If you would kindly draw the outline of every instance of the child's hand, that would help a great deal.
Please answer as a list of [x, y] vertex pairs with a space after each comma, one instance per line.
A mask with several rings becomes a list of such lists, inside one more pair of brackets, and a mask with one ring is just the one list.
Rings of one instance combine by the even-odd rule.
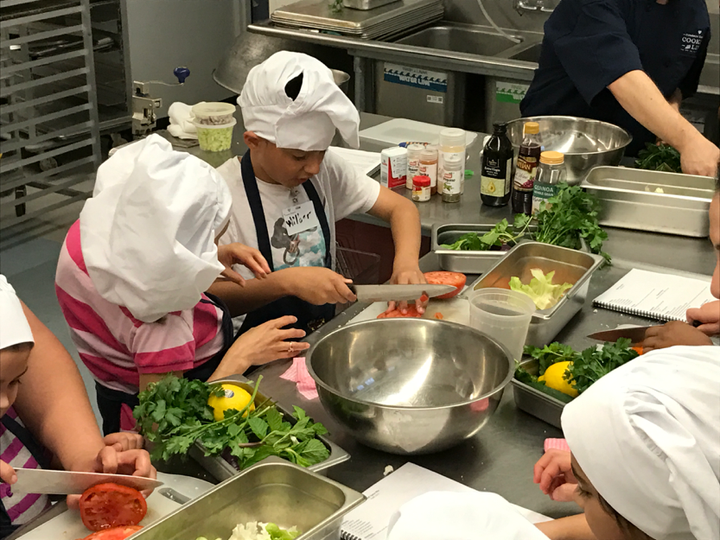
[[285, 286], [289, 294], [296, 296], [314, 305], [335, 304], [341, 304], [358, 300], [348, 287], [353, 281], [329, 269], [320, 267], [292, 267], [280, 271], [284, 277]]
[[688, 322], [691, 324], [696, 321], [702, 323], [697, 329], [709, 336], [720, 334], [720, 300], [712, 302], [708, 302], [699, 308], [694, 308], [688, 309], [686, 314]]
[[571, 462], [571, 454], [569, 451], [553, 449], [547, 451], [534, 466], [534, 483], [539, 484], [540, 489], [553, 500], [564, 502], [573, 501], [575, 492], [577, 485], [577, 481], [572, 473]]
[[233, 244], [223, 245], [218, 247], [218, 261], [226, 267], [221, 275], [241, 286], [245, 285], [245, 279], [231, 268], [234, 264], [240, 264], [250, 269], [257, 278], [265, 278], [270, 272], [269, 265], [259, 250], [250, 247], [239, 243], [231, 243]]
[[[421, 284], [426, 283], [425, 277], [417, 264], [406, 267], [395, 267], [389, 283], [396, 284]], [[403, 314], [407, 314], [408, 305], [406, 301], [400, 302], [389, 302], [387, 312], [399, 309]], [[415, 306], [419, 314], [423, 314], [429, 300], [424, 296], [416, 300]]]
[[134, 432], [127, 431], [123, 432], [119, 432], [106, 435], [103, 440], [106, 446], [112, 447], [118, 452], [136, 449], [142, 449], [144, 445], [144, 438], [139, 434]]
[[14, 468], [4, 461], [0, 460], [0, 480], [5, 483], [12, 485], [17, 481], [17, 476], [15, 472]]

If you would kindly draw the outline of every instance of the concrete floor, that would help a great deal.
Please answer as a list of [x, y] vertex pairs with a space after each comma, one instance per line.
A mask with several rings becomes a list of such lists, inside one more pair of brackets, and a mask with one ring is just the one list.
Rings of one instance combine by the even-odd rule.
[[[70, 353], [77, 363], [86, 386], [96, 417], [100, 419], [96, 403], [94, 382], [89, 372], [80, 360], [70, 336], [68, 328], [59, 306], [54, 289], [54, 278], [59, 253], [67, 230], [78, 217], [84, 203], [76, 202], [38, 218], [34, 218], [17, 226], [0, 230], [0, 271], [17, 291], [18, 295], [35, 314], [59, 339]], [[42, 198], [33, 202], [39, 205]], [[3, 196], [2, 202], [8, 200]]]

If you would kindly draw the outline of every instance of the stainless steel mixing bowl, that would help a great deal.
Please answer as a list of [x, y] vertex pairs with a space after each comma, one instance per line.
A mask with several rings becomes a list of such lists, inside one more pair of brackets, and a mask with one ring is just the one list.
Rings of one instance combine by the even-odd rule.
[[472, 436], [482, 428], [496, 409], [506, 385], [511, 381], [514, 366], [509, 352], [490, 337], [468, 326], [437, 320], [413, 319], [386, 319], [367, 321], [342, 327], [319, 340], [310, 350], [306, 357], [308, 370], [316, 382], [320, 399], [325, 409], [359, 441], [369, 446], [395, 454], [416, 454], [436, 452], [451, 447]]
[[566, 116], [537, 116], [513, 120], [507, 124], [507, 133], [516, 150], [516, 155], [523, 138], [523, 127], [526, 122], [534, 121], [540, 123], [540, 137], [545, 150], [552, 150], [564, 153], [568, 183], [572, 185], [580, 183], [591, 169], [597, 166], [606, 165], [617, 166], [622, 159], [626, 148], [632, 140], [632, 136], [625, 130], [612, 124], [590, 119]]

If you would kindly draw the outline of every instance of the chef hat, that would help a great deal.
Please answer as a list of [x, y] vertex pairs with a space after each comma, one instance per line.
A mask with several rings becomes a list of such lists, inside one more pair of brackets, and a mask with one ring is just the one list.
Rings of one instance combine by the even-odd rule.
[[0, 275], [0, 349], [4, 349], [8, 347], [22, 343], [34, 343], [33, 335], [20, 301], [13, 288], [8, 282], [4, 275]]
[[126, 307], [135, 318], [145, 322], [154, 322], [168, 313], [193, 308], [225, 267], [218, 261], [215, 238], [222, 230], [228, 218], [232, 201], [230, 192], [222, 177], [209, 164], [187, 153], [174, 151], [168, 141], [158, 135], [153, 135], [119, 150], [99, 168], [93, 197], [87, 201], [80, 215], [81, 246], [85, 263], [93, 284], [101, 296], [109, 302]]
[[[353, 104], [334, 82], [331, 70], [318, 60], [305, 54], [286, 51], [279, 51], [250, 71], [238, 101], [241, 107], [245, 128], [279, 147], [307, 151], [325, 151], [329, 147], [337, 128], [347, 143], [355, 148], [359, 147], [359, 115]], [[302, 74], [302, 85], [295, 100], [286, 94], [286, 84]]]
[[564, 408], [562, 426], [568, 443], [580, 467], [601, 496], [624, 518], [655, 540], [686, 540], [720, 538], [720, 347], [676, 347], [653, 351], [617, 369], [596, 382], [584, 393]]
[[456, 540], [468, 537], [510, 540], [547, 540], [546, 536], [523, 516], [507, 501], [496, 493], [466, 492], [431, 492], [418, 496], [402, 506], [389, 524], [388, 540]]

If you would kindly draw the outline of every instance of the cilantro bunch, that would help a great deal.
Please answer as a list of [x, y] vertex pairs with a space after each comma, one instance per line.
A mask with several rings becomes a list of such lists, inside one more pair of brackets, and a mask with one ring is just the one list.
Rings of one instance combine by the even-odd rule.
[[236, 466], [241, 470], [270, 456], [278, 456], [301, 466], [308, 467], [329, 458], [329, 449], [316, 437], [328, 433], [323, 425], [312, 421], [300, 407], [294, 407], [293, 421], [284, 418], [283, 414], [269, 400], [256, 405], [255, 411], [248, 411], [250, 404], [255, 402], [261, 377], [257, 381], [253, 390], [251, 401], [241, 410], [228, 409], [223, 420], [215, 422], [212, 409], [207, 403], [211, 395], [223, 396], [223, 391], [220, 385], [168, 376], [160, 382], [150, 384], [147, 389], [139, 394], [139, 403], [133, 413], [141, 433], [155, 445], [150, 455], [154, 459], [168, 460], [172, 455], [184, 455], [197, 440], [202, 446], [206, 456], [217, 455], [227, 452]]
[[646, 147], [638, 152], [638, 158], [635, 162], [636, 167], [642, 169], [682, 173], [680, 153], [672, 146], [665, 144], [658, 144], [646, 143]]
[[585, 240], [591, 252], [601, 254], [610, 262], [610, 256], [602, 251], [603, 242], [607, 239], [607, 233], [599, 226], [598, 217], [600, 209], [600, 203], [596, 197], [583, 191], [581, 187], [561, 184], [558, 193], [541, 205], [541, 209], [536, 213], [537, 227], [534, 237], [536, 241], [573, 249], [581, 249], [581, 239]]
[[631, 346], [631, 339], [621, 338], [614, 343], [606, 343], [600, 347], [589, 347], [581, 352], [577, 352], [569, 346], [555, 342], [542, 348], [531, 346], [525, 346], [524, 354], [537, 360], [538, 370], [536, 375], [519, 366], [516, 369], [515, 375], [516, 379], [553, 397], [565, 403], [571, 402], [572, 398], [567, 395], [548, 387], [537, 379], [552, 365], [559, 362], [567, 361], [571, 362], [564, 376], [566, 380], [571, 381], [577, 390], [581, 394], [602, 377], [640, 355]]
[[440, 247], [447, 249], [465, 251], [484, 251], [494, 249], [499, 249], [506, 245], [512, 246], [516, 244], [519, 239], [524, 236], [531, 221], [531, 217], [523, 214], [516, 214], [512, 228], [506, 218], [499, 222], [489, 231], [481, 236], [473, 232], [465, 234], [459, 237], [457, 241], [451, 244], [445, 244]]

